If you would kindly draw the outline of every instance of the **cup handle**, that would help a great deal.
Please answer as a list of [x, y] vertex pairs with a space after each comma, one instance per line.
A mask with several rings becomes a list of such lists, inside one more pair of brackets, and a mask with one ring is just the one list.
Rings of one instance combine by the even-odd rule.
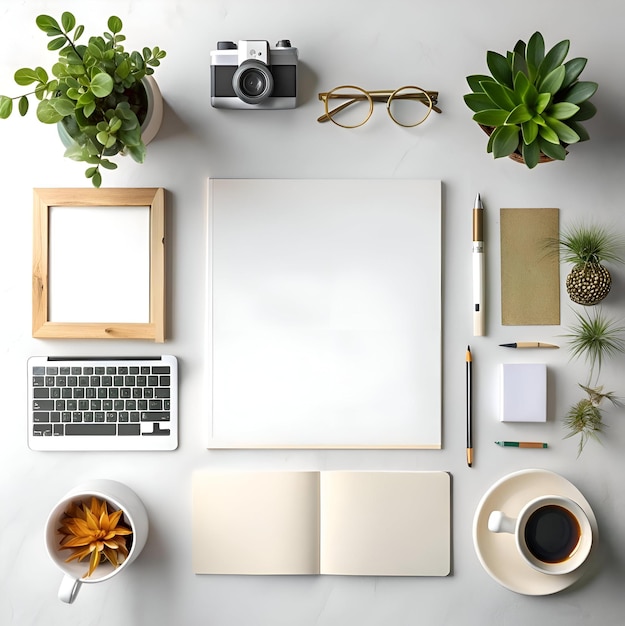
[[83, 582], [67, 574], [63, 578], [60, 585], [58, 593], [58, 598], [62, 601], [69, 604], [73, 603]]
[[488, 530], [495, 533], [500, 533], [502, 532], [514, 534], [516, 525], [516, 520], [507, 516], [501, 511], [492, 511], [488, 520]]

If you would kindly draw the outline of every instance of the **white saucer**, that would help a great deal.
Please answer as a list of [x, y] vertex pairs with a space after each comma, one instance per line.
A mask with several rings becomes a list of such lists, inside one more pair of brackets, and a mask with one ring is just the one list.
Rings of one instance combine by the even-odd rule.
[[586, 563], [575, 571], [565, 575], [550, 575], [536, 571], [526, 563], [518, 553], [513, 534], [490, 532], [487, 527], [488, 517], [493, 510], [502, 510], [508, 515], [514, 517], [528, 501], [539, 496], [555, 494], [569, 497], [578, 503], [587, 514], [593, 530], [593, 552], [597, 544], [598, 530], [596, 518], [588, 502], [577, 488], [562, 476], [547, 470], [530, 469], [516, 472], [503, 477], [486, 492], [478, 504], [473, 521], [473, 539], [476, 552], [483, 567], [497, 582], [514, 592], [529, 595], [549, 595], [565, 589], [580, 579], [584, 572]]

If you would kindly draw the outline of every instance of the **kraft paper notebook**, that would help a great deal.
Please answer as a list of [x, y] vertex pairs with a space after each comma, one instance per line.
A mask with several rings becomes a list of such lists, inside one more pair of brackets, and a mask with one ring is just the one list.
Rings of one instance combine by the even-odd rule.
[[554, 208], [520, 209], [507, 209], [501, 208], [500, 213], [502, 325], [560, 325], [560, 301], [559, 260], [557, 255], [549, 254], [546, 245], [547, 241], [557, 239], [559, 235], [559, 210]]
[[447, 576], [450, 571], [450, 516], [451, 478], [447, 472], [377, 472], [373, 471], [287, 472], [228, 472], [200, 471], [193, 474], [193, 569], [196, 574], [288, 575]]

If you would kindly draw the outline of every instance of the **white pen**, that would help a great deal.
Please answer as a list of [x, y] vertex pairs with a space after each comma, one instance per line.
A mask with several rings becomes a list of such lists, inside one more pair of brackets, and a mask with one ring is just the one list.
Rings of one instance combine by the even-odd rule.
[[485, 290], [484, 285], [484, 253], [483, 230], [483, 206], [481, 200], [480, 194], [478, 193], [475, 200], [473, 211], [473, 235], [472, 258], [473, 280], [473, 336], [483, 336], [485, 332], [484, 297]]

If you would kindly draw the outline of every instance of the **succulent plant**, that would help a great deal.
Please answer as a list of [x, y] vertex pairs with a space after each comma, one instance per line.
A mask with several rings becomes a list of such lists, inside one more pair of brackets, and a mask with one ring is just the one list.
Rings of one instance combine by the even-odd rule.
[[17, 85], [30, 88], [28, 93], [12, 97], [0, 95], [0, 119], [7, 118], [13, 113], [15, 100], [20, 115], [26, 115], [29, 109], [29, 96], [34, 95], [38, 102], [36, 114], [39, 121], [48, 124], [62, 123], [73, 141], [64, 156], [89, 164], [85, 174], [96, 188], [102, 181], [100, 168], [114, 169], [118, 166], [108, 158], [119, 153], [129, 155], [137, 162], [143, 162], [146, 150], [141, 135], [140, 119], [146, 90], [140, 85], [143, 78], [152, 74], [166, 53], [157, 47], [130, 52], [123, 47], [122, 21], [116, 16], [110, 16], [104, 35], [90, 37], [87, 44], [77, 43], [85, 28], [77, 24], [73, 13], [63, 12], [60, 23], [49, 15], [38, 15], [36, 25], [51, 39], [47, 46], [50, 51], [58, 51], [58, 58], [50, 73], [41, 67], [17, 69], [14, 76]]
[[89, 559], [89, 567], [85, 577], [91, 576], [103, 558], [109, 561], [116, 568], [128, 555], [127, 538], [132, 537], [132, 531], [121, 523], [123, 519], [123, 510], [109, 511], [107, 501], [92, 497], [90, 503], [83, 502], [71, 504], [61, 521], [61, 525], [58, 530], [62, 537], [59, 549], [64, 550], [68, 549], [72, 551], [66, 561]]
[[472, 92], [464, 96], [465, 103], [474, 112], [473, 119], [491, 133], [486, 150], [496, 158], [519, 154], [529, 169], [535, 167], [544, 155], [550, 160], [565, 160], [568, 145], [589, 139], [589, 135], [581, 123], [593, 117], [597, 109], [589, 100], [597, 90], [598, 83], [578, 80], [588, 60], [580, 57], [564, 62], [570, 47], [570, 40], [560, 41], [546, 53], [543, 35], [536, 31], [526, 43], [521, 40], [505, 55], [492, 51], [487, 52], [486, 59], [491, 75], [471, 75], [466, 78]]

